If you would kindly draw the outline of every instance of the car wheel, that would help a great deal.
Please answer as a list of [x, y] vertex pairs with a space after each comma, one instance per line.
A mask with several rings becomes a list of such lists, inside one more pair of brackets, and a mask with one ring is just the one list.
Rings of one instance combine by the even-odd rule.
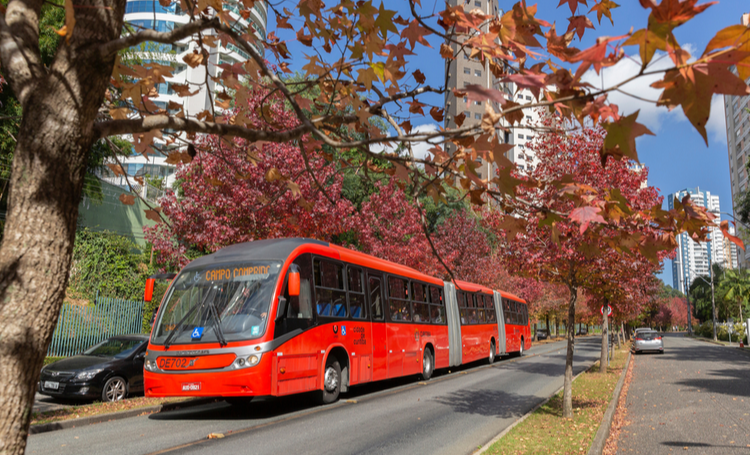
[[317, 401], [321, 404], [329, 404], [335, 402], [339, 397], [341, 385], [341, 368], [338, 359], [334, 356], [329, 356], [326, 362], [325, 371], [324, 370], [323, 390], [318, 391], [318, 397]]
[[489, 356], [488, 361], [489, 364], [493, 364], [496, 356], [496, 351], [495, 342], [493, 341], [491, 341], [490, 352]]
[[430, 379], [434, 371], [434, 358], [432, 352], [430, 348], [426, 347], [423, 352], [423, 370], [421, 375], [422, 379], [426, 381]]
[[113, 402], [120, 401], [127, 397], [127, 383], [125, 379], [119, 376], [115, 376], [107, 380], [102, 390], [102, 401], [107, 402]]

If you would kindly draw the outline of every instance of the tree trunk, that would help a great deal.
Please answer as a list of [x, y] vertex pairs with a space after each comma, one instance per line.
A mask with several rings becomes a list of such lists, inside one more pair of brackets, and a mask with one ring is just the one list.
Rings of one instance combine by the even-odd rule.
[[606, 372], [608, 364], [608, 344], [607, 340], [608, 334], [608, 314], [604, 310], [602, 318], [602, 331], [601, 342], [600, 365], [600, 372]]
[[577, 294], [577, 288], [570, 286], [570, 298], [568, 310], [567, 337], [567, 342], [566, 363], [564, 377], [563, 402], [563, 417], [568, 418], [573, 418], [572, 401], [573, 362], [575, 338], [574, 336], [575, 318], [575, 306]]
[[[94, 0], [80, 2], [82, 7], [75, 12], [77, 24], [69, 44], [62, 40], [55, 58], [50, 68], [23, 79], [24, 74], [5, 75], [22, 104], [23, 114], [12, 166], [11, 187], [6, 227], [0, 250], [0, 402], [0, 454], [24, 454], [37, 381], [62, 305], [68, 278], [80, 201], [88, 154], [95, 139], [93, 126], [114, 66], [114, 57], [103, 60], [94, 45], [115, 39], [120, 33], [125, 2], [111, 3]], [[4, 71], [9, 57], [0, 49]]]

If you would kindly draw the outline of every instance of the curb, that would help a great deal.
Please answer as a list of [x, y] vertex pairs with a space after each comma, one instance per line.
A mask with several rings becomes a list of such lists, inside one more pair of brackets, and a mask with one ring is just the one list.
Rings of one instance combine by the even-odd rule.
[[[540, 403], [535, 406], [529, 411], [509, 426], [507, 427], [499, 434], [480, 448], [471, 453], [474, 454], [481, 454], [487, 451], [494, 443], [498, 441], [514, 428], [525, 420], [540, 408], [546, 404], [555, 396], [563, 390], [564, 386], [562, 386]], [[599, 364], [598, 360], [574, 377], [573, 376], [572, 383], [581, 375], [589, 371], [594, 367]]]
[[28, 434], [31, 435], [67, 429], [110, 421], [114, 421], [146, 414], [164, 412], [176, 410], [181, 408], [197, 406], [214, 402], [218, 399], [212, 397], [208, 398], [201, 398], [179, 402], [171, 402], [158, 405], [92, 416], [34, 425], [30, 426]]
[[600, 455], [603, 451], [609, 436], [610, 430], [619, 401], [621, 397], [621, 392], [624, 384], [624, 380], [628, 370], [632, 357], [632, 353], [628, 351], [628, 359], [624, 367], [619, 380], [616, 386], [611, 400], [605, 412], [600, 426], [596, 434], [587, 455]]
[[746, 349], [741, 349], [736, 346], [729, 346], [717, 341], [715, 341], [701, 337], [693, 336], [687, 336], [687, 337], [695, 340], [704, 342], [727, 348], [731, 348], [735, 352], [739, 353], [743, 355], [750, 356], [750, 352]]

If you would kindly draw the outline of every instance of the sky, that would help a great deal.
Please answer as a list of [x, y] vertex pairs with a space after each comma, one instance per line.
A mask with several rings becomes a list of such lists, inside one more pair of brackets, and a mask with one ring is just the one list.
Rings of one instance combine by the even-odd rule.
[[[619, 94], [614, 94], [609, 98], [618, 105], [622, 114], [628, 114], [640, 109], [639, 121], [647, 126], [656, 136], [642, 136], [636, 140], [640, 159], [649, 169], [649, 184], [657, 188], [663, 197], [685, 188], [694, 187], [719, 195], [722, 211], [731, 212], [731, 195], [723, 101], [723, 96], [714, 96], [708, 130], [709, 146], [705, 144], [702, 137], [687, 120], [679, 107], [672, 111]], [[681, 46], [695, 56], [700, 55], [716, 32], [731, 25], [739, 24], [742, 14], [750, 11], [750, 3], [746, 0], [722, 0], [692, 20], [676, 29], [674, 34]], [[604, 16], [598, 24], [595, 12], [588, 14], [597, 30], [587, 30], [581, 43], [576, 36], [573, 45], [581, 49], [590, 47], [598, 36], [617, 36], [646, 27], [649, 11], [642, 8], [637, 0], [620, 0], [621, 7], [613, 10], [614, 26]], [[426, 83], [435, 86], [442, 85], [444, 63], [437, 53], [441, 41], [434, 36], [427, 38], [432, 45], [432, 49], [417, 44], [416, 55], [409, 56], [410, 68], [421, 70], [427, 77]], [[597, 76], [592, 70], [583, 77], [593, 84], [610, 86], [639, 70], [638, 47], [625, 47], [625, 53], [631, 56]], [[567, 3], [556, 9], [557, 0], [540, 0], [537, 17], [556, 24], [559, 34], [567, 29], [570, 12]], [[647, 79], [643, 78], [624, 86], [623, 90], [648, 99], [658, 99], [658, 92], [648, 86], [658, 78]], [[442, 11], [445, 3], [440, 0], [422, 0], [422, 14]], [[399, 10], [403, 17], [409, 17], [408, 4], [405, 0], [386, 0], [385, 8]], [[293, 56], [312, 55], [311, 50], [295, 42], [288, 42]], [[667, 261], [659, 277], [667, 284], [672, 285], [671, 261]], [[656, 67], [665, 67], [672, 61], [657, 55], [651, 63]], [[435, 124], [425, 119], [423, 124], [411, 121], [422, 130], [437, 128]], [[291, 68], [295, 69], [307, 63], [303, 58], [295, 58]], [[500, 0], [500, 8], [511, 8], [514, 2]], [[273, 14], [269, 14], [269, 30], [275, 30]], [[430, 102], [442, 107], [442, 97], [436, 97]], [[296, 2], [288, 0], [282, 4], [292, 10]], [[281, 39], [293, 39], [282, 31]], [[589, 13], [580, 6], [578, 14]], [[373, 0], [373, 4], [379, 6], [379, 0]], [[592, 6], [595, 0], [588, 0]]]

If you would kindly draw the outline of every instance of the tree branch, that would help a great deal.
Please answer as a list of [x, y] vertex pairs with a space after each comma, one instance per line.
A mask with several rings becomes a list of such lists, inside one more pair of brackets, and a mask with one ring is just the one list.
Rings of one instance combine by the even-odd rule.
[[12, 0], [8, 5], [5, 15], [0, 15], [0, 63], [3, 69], [3, 74], [16, 94], [19, 101], [23, 106], [36, 85], [35, 81], [47, 72], [42, 64], [38, 46], [39, 36], [39, 19], [41, 12], [42, 0]]
[[116, 53], [121, 50], [146, 42], [155, 42], [167, 44], [172, 44], [207, 29], [216, 28], [220, 21], [215, 17], [211, 19], [201, 18], [190, 22], [169, 32], [158, 32], [154, 30], [143, 30], [103, 44], [99, 47], [99, 51], [102, 58], [106, 58]]

